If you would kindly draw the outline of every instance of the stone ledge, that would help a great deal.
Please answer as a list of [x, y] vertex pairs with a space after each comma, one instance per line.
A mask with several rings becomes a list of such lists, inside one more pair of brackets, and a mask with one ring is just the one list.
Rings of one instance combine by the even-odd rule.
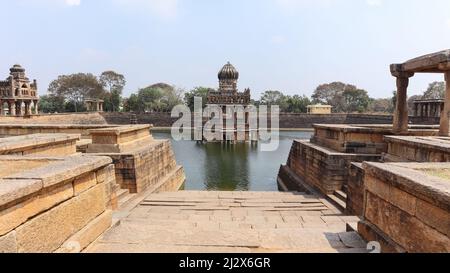
[[71, 180], [86, 173], [99, 169], [112, 163], [111, 158], [106, 157], [84, 156], [74, 156], [63, 158], [47, 158], [41, 157], [37, 158], [29, 157], [16, 157], [8, 156], [6, 157], [0, 156], [0, 161], [6, 161], [17, 160], [26, 162], [39, 161], [45, 161], [44, 166], [28, 170], [4, 177], [0, 182], [0, 206], [3, 206], [14, 201], [38, 192], [43, 189]]
[[364, 162], [363, 167], [367, 175], [370, 175], [389, 182], [392, 185], [420, 199], [422, 199], [444, 210], [450, 211], [450, 185], [449, 181], [438, 177], [427, 175], [426, 173], [416, 170], [419, 169], [427, 170], [432, 169], [450, 169], [450, 163], [386, 163]]
[[121, 126], [117, 127], [105, 128], [89, 130], [90, 135], [91, 134], [107, 134], [107, 135], [111, 134], [115, 135], [119, 135], [130, 132], [142, 130], [150, 130], [153, 126], [149, 124], [146, 125], [137, 125]]
[[80, 135], [72, 134], [33, 134], [31, 135], [27, 135], [21, 136], [11, 137], [0, 139], [0, 154], [10, 154], [18, 151], [22, 151], [42, 146], [55, 145], [62, 143], [71, 142], [75, 142], [80, 139]]
[[446, 153], [450, 153], [450, 137], [425, 137], [403, 136], [385, 136], [385, 140], [388, 144], [395, 143], [400, 143], [412, 147], [428, 149], [432, 149], [442, 151]]

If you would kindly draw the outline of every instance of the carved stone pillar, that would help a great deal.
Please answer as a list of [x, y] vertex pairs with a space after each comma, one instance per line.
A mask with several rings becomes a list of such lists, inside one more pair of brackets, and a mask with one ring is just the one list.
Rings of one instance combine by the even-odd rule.
[[25, 111], [24, 115], [26, 116], [30, 116], [31, 114], [31, 105], [30, 101], [26, 101], [25, 104]]
[[396, 134], [407, 134], [409, 130], [408, 124], [409, 120], [408, 114], [407, 93], [409, 82], [409, 78], [415, 74], [413, 73], [398, 72], [393, 74], [397, 80], [397, 100], [396, 107], [394, 115], [394, 119], [393, 132]]
[[22, 101], [20, 100], [16, 102], [15, 103], [15, 109], [16, 107], [15, 114], [16, 116], [20, 116], [24, 115], [22, 113]]
[[38, 115], [39, 113], [38, 105], [39, 101], [36, 100], [34, 102], [34, 109], [35, 107], [34, 111], [35, 113], [33, 114]]
[[449, 132], [450, 127], [449, 125], [450, 105], [450, 71], [446, 71], [445, 74], [446, 85], [445, 100], [444, 109], [441, 114], [440, 121], [440, 135], [443, 136], [450, 136], [450, 130]]
[[16, 104], [14, 100], [13, 101], [9, 101], [8, 103], [9, 111], [10, 116], [16, 116]]

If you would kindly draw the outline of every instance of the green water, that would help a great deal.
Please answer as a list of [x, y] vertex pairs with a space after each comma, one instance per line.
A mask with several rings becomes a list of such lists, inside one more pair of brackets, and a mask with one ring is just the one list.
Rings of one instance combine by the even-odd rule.
[[[253, 147], [248, 144], [229, 145], [217, 143], [199, 144], [194, 141], [176, 141], [172, 140], [172, 144], [176, 157], [178, 163], [184, 167], [187, 178], [185, 186], [185, 190], [213, 190], [236, 191], [277, 191], [277, 186], [276, 179], [280, 165], [286, 163], [293, 139], [310, 139], [312, 132], [286, 131], [288, 132], [280, 132], [280, 144], [278, 150], [271, 152], [264, 152], [260, 151], [259, 147]], [[153, 136], [158, 139], [164, 138], [171, 139], [171, 132], [152, 132]]]

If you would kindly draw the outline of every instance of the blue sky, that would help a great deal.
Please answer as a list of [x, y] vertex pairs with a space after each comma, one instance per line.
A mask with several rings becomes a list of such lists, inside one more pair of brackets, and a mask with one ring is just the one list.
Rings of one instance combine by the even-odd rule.
[[[450, 1], [444, 0], [161, 0], [0, 0], [1, 10], [0, 78], [7, 78], [9, 66], [18, 62], [26, 68], [29, 76], [38, 80], [41, 95], [46, 93], [49, 82], [61, 74], [84, 72], [99, 74], [103, 71], [112, 69], [124, 74], [128, 80], [125, 95], [155, 82], [166, 82], [187, 89], [197, 86], [218, 87], [217, 72], [228, 61], [232, 62], [240, 72], [239, 89], [250, 87], [255, 98], [265, 90], [281, 90], [288, 94], [311, 94], [318, 84], [335, 81], [344, 81], [365, 89], [374, 97], [388, 97], [395, 88], [395, 81], [390, 75], [388, 67], [390, 63], [399, 62], [424, 54], [450, 48]], [[411, 81], [410, 95], [422, 93], [430, 81], [443, 80], [443, 75], [418, 75]]]

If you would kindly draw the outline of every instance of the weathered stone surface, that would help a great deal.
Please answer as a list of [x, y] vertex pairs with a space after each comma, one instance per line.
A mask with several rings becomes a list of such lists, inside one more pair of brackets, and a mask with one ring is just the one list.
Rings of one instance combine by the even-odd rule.
[[43, 183], [39, 180], [29, 180], [7, 179], [2, 179], [0, 182], [0, 207], [5, 205], [13, 201], [24, 197], [37, 192], [42, 189]]
[[11, 232], [3, 236], [0, 236], [0, 253], [17, 253], [17, 250], [16, 233], [15, 231], [11, 231]]
[[84, 174], [108, 165], [112, 163], [111, 159], [107, 157], [93, 156], [75, 156], [71, 157], [68, 157], [61, 161], [54, 162], [51, 164], [46, 165], [40, 168], [22, 172], [7, 178], [18, 179], [38, 179], [42, 181], [44, 188], [49, 187], [62, 182], [72, 180]]
[[111, 227], [112, 219], [112, 211], [108, 210], [92, 221], [85, 227], [74, 235], [69, 238], [56, 252], [63, 253], [76, 253], [80, 252], [84, 249], [95, 240], [104, 232]]
[[[310, 208], [310, 203], [306, 201], [321, 203], [321, 200], [313, 196], [304, 194], [273, 192], [208, 192], [182, 191], [180, 192], [164, 192], [150, 195], [125, 218], [117, 225], [104, 234], [92, 245], [85, 251], [90, 252], [147, 252], [151, 253], [174, 252], [206, 252], [227, 249], [227, 252], [237, 253], [248, 252], [344, 252], [361, 251], [351, 247], [346, 247], [338, 235], [345, 232], [344, 216], [338, 213], [333, 216], [326, 216], [320, 213], [329, 209], [325, 205], [323, 210], [318, 209], [319, 216], [304, 216], [309, 223], [319, 222], [323, 225], [312, 228], [303, 226], [302, 217], [296, 214], [302, 205]], [[296, 208], [286, 211], [282, 208], [275, 207], [286, 199], [291, 204], [297, 204]], [[359, 242], [349, 235], [342, 234], [349, 243], [359, 247], [363, 242]], [[238, 207], [229, 205], [237, 203], [243, 205], [248, 204], [253, 206], [249, 207], [242, 206]], [[260, 204], [263, 199], [268, 201], [264, 204]], [[294, 222], [290, 224], [285, 222], [290, 220]], [[336, 223], [343, 223], [339, 227]]]
[[[332, 194], [336, 191], [341, 189], [348, 179], [348, 170], [351, 162], [374, 161], [378, 161], [381, 157], [380, 155], [354, 154], [341, 153], [313, 144], [308, 141], [296, 140], [293, 144], [286, 167], [296, 174], [303, 183], [320, 191], [325, 194]], [[302, 190], [300, 185], [298, 187], [296, 182], [291, 180], [281, 168], [279, 178], [287, 186], [289, 190]]]
[[4, 155], [9, 154], [13, 154], [28, 155], [33, 154], [51, 156], [64, 156], [74, 154], [76, 149], [75, 145], [76, 141], [80, 139], [80, 135], [58, 134], [34, 134], [30, 135], [11, 137], [0, 139], [0, 154]]
[[97, 186], [79, 195], [48, 211], [37, 216], [16, 229], [17, 234], [18, 252], [52, 252], [59, 248], [69, 237], [80, 230], [99, 215], [105, 211], [105, 206], [104, 185], [97, 185]]
[[70, 198], [74, 195], [73, 188], [71, 183], [69, 183], [50, 189], [44, 190], [37, 195], [29, 199], [24, 200], [16, 205], [0, 210], [0, 236], [14, 229], [28, 220], [42, 212], [45, 211]]
[[398, 208], [379, 198], [369, 193], [367, 195], [367, 207], [365, 215], [368, 221], [377, 226], [381, 231], [385, 233], [396, 242], [403, 247], [409, 252], [450, 252], [450, 238], [430, 227], [426, 225], [415, 217], [410, 215]]
[[75, 179], [73, 183], [74, 191], [75, 196], [76, 196], [89, 189], [97, 185], [96, 173], [95, 172], [91, 172], [87, 174], [85, 174]]

